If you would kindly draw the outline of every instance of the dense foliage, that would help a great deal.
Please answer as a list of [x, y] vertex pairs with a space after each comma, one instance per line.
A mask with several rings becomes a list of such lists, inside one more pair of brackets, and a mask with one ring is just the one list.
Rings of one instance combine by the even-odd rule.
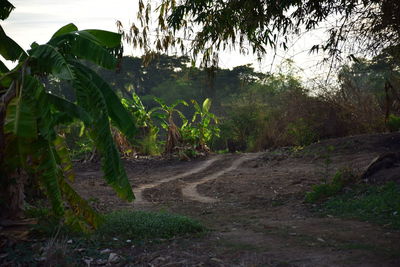
[[[71, 162], [64, 138], [58, 130], [60, 126], [65, 126], [76, 120], [83, 122], [101, 157], [105, 180], [123, 198], [131, 201], [134, 197], [110, 130], [110, 119], [121, 132], [132, 137], [136, 131], [135, 123], [130, 113], [124, 108], [116, 94], [102, 78], [83, 63], [84, 59], [105, 68], [112, 69], [116, 67], [122, 38], [119, 34], [100, 30], [78, 30], [74, 24], [68, 24], [57, 31], [46, 44], [33, 43], [30, 50], [26, 52], [8, 36], [0, 25], [0, 54], [7, 60], [18, 61], [17, 67], [9, 71], [3, 63], [0, 72], [0, 141], [0, 179], [1, 191], [0, 195], [1, 217], [11, 217], [20, 216], [24, 203], [24, 188], [26, 184], [43, 190], [51, 202], [55, 216], [71, 216], [76, 218], [75, 222], [85, 221], [95, 228], [99, 224], [99, 218], [82, 197], [79, 196], [69, 184], [74, 179]], [[49, 78], [67, 83], [66, 91], [73, 93], [76, 99], [72, 102], [60, 95], [55, 94], [47, 87], [46, 82]], [[9, 8], [0, 7], [3, 20], [13, 8], [11, 4]], [[68, 203], [68, 210], [65, 210], [64, 200]]]
[[[386, 47], [398, 47], [400, 38], [400, 3], [396, 0], [353, 0], [349, 1], [337, 0], [318, 0], [275, 1], [265, 0], [250, 1], [240, 0], [217, 1], [205, 0], [194, 1], [184, 0], [180, 1], [170, 0], [165, 0], [155, 3], [139, 0], [139, 25], [133, 24], [124, 36], [136, 46], [143, 47], [149, 56], [154, 51], [167, 51], [172, 47], [177, 47], [186, 53], [190, 53], [195, 60], [200, 54], [206, 66], [210, 64], [215, 65], [218, 61], [218, 52], [230, 48], [236, 48], [242, 53], [257, 53], [259, 57], [265, 54], [269, 47], [281, 47], [285, 49], [291, 45], [291, 36], [300, 34], [327, 25], [328, 37], [320, 43], [310, 44], [311, 51], [325, 50], [332, 57], [341, 58], [342, 54], [347, 55], [360, 52], [364, 54], [378, 54]], [[157, 22], [157, 34], [155, 38], [150, 33], [153, 21]], [[153, 17], [153, 12], [157, 13], [157, 19]]]
[[[100, 75], [110, 82], [119, 95], [131, 98], [130, 94], [135, 94], [141, 99], [142, 107], [150, 113], [152, 128], [161, 125], [154, 111], [160, 106], [153, 98], [161, 100], [165, 110], [179, 99], [189, 102], [201, 103], [208, 98], [213, 101], [210, 110], [218, 119], [218, 124], [212, 124], [207, 129], [212, 130], [213, 125], [218, 125], [220, 132], [207, 141], [212, 150], [253, 151], [274, 147], [292, 145], [303, 146], [321, 139], [373, 132], [385, 131], [387, 126], [392, 129], [396, 128], [396, 116], [400, 115], [398, 106], [399, 72], [391, 56], [384, 53], [370, 60], [360, 59], [351, 64], [342, 66], [339, 72], [337, 88], [310, 87], [310, 84], [305, 85], [296, 74], [296, 70], [289, 61], [282, 66], [279, 74], [258, 73], [249, 65], [235, 67], [231, 70], [217, 68], [211, 84], [207, 70], [191, 66], [187, 57], [158, 55], [148, 65], [140, 64], [140, 58], [123, 57], [121, 70], [117, 73], [98, 69]], [[174, 108], [182, 113], [173, 120], [183, 137], [188, 130], [186, 121], [190, 121], [195, 111], [194, 106], [180, 104]], [[161, 130], [157, 131], [157, 138], [161, 147], [166, 132]], [[156, 85], [150, 78], [154, 76], [159, 80]]]

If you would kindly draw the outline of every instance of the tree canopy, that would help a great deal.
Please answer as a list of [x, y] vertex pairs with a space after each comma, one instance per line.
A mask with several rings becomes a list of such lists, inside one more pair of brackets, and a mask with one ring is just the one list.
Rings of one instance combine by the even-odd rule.
[[[348, 1], [340, 0], [306, 0], [284, 1], [258, 0], [230, 0], [224, 1], [198, 0], [194, 1], [184, 0], [163, 0], [156, 4], [139, 0], [139, 25], [133, 24], [129, 31], [124, 32], [125, 38], [135, 45], [144, 48], [148, 55], [155, 51], [166, 51], [172, 47], [179, 47], [182, 52], [191, 54], [192, 58], [196, 59], [199, 55], [203, 55], [203, 63], [207, 66], [218, 61], [218, 50], [230, 48], [237, 48], [242, 53], [254, 52], [260, 57], [266, 53], [268, 47], [281, 47], [285, 49], [291, 44], [288, 36], [315, 29], [328, 20], [335, 20], [328, 29], [328, 37], [322, 44], [312, 44], [311, 51], [323, 50], [328, 52], [330, 56], [340, 59], [344, 51], [350, 54], [357, 52], [376, 54], [380, 52], [383, 48], [400, 45], [400, 3], [396, 0], [352, 0]], [[153, 11], [158, 14], [155, 37], [151, 32], [154, 26], [151, 24]]]

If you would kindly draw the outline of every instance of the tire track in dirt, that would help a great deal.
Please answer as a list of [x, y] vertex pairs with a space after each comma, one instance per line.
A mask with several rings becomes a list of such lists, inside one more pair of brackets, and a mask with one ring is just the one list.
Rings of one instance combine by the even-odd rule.
[[224, 174], [234, 170], [238, 168], [243, 162], [257, 158], [261, 153], [253, 153], [251, 154], [246, 154], [235, 160], [234, 160], [230, 166], [218, 172], [209, 175], [205, 177], [198, 181], [191, 183], [187, 184], [186, 186], [182, 188], [182, 193], [183, 197], [190, 199], [190, 200], [205, 203], [214, 203], [220, 200], [211, 197], [203, 196], [197, 191], [197, 186], [204, 183], [214, 180], [218, 178]]
[[186, 172], [170, 177], [163, 179], [153, 183], [139, 185], [137, 188], [133, 188], [133, 192], [135, 196], [135, 201], [132, 203], [143, 205], [150, 204], [150, 202], [146, 201], [144, 197], [143, 196], [143, 192], [144, 190], [153, 188], [158, 186], [164, 183], [166, 183], [192, 175], [200, 172], [206, 169], [213, 163], [222, 158], [221, 156], [216, 156], [204, 162], [195, 168], [192, 169]]

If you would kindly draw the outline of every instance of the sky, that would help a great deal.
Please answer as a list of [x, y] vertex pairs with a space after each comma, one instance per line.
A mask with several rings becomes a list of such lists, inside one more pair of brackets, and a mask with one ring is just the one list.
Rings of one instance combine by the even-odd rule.
[[[100, 29], [112, 31], [117, 31], [116, 22], [119, 19], [126, 27], [135, 21], [138, 8], [138, 0], [66, 0], [62, 1], [56, 0], [9, 0], [16, 8], [11, 14], [9, 18], [1, 23], [1, 24], [7, 35], [13, 39], [25, 49], [29, 49], [31, 43], [35, 41], [40, 44], [48, 41], [54, 32], [64, 25], [72, 22], [80, 29]], [[219, 59], [219, 66], [223, 68], [232, 68], [236, 66], [247, 64], [252, 64], [256, 71], [266, 72], [271, 71], [279, 71], [280, 67], [285, 59], [292, 59], [295, 63], [296, 74], [304, 79], [309, 79], [317, 77], [323, 79], [327, 72], [327, 68], [318, 65], [322, 58], [322, 55], [309, 55], [308, 52], [312, 45], [320, 41], [324, 35], [320, 30], [299, 38], [297, 36], [292, 38], [294, 43], [288, 51], [278, 49], [274, 58], [274, 51], [270, 51], [261, 62], [258, 62], [255, 55], [242, 55], [237, 52], [221, 52]], [[138, 56], [141, 52], [131, 47], [125, 47], [125, 54], [130, 55]]]

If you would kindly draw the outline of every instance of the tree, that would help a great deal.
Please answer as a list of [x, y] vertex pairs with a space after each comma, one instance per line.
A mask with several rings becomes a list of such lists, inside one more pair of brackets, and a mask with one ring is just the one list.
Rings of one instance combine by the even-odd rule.
[[[137, 130], [131, 115], [122, 105], [118, 97], [99, 75], [82, 63], [84, 59], [105, 68], [112, 69], [116, 67], [119, 54], [121, 50], [121, 38], [120, 34], [99, 30], [85, 30], [79, 31], [75, 25], [68, 24], [57, 31], [46, 44], [40, 45], [33, 43], [30, 50], [26, 52], [6, 34], [0, 25], [0, 54], [7, 60], [18, 61], [18, 65], [11, 71], [0, 61], [0, 137], [1, 217], [15, 217], [21, 214], [24, 194], [24, 187], [28, 179], [43, 188], [51, 203], [55, 215], [60, 216], [73, 212], [74, 216], [84, 220], [94, 227], [98, 224], [99, 218], [86, 202], [74, 191], [69, 182], [73, 180], [72, 165], [62, 136], [57, 134], [57, 126], [69, 124], [74, 120], [80, 120], [85, 124], [101, 156], [104, 178], [120, 197], [131, 201], [134, 197], [110, 130], [110, 120], [125, 134], [132, 137]], [[76, 97], [76, 102], [71, 102], [48, 91], [43, 81], [49, 78], [67, 82]], [[7, 1], [3, 0], [0, 9], [0, 19], [5, 20], [14, 7]], [[69, 210], [65, 210], [64, 201], [68, 202]]]
[[[286, 49], [290, 45], [289, 35], [315, 29], [329, 19], [335, 19], [337, 23], [328, 29], [329, 36], [325, 42], [311, 47], [311, 51], [326, 50], [332, 58], [340, 58], [345, 49], [344, 42], [350, 40], [347, 52], [352, 53], [359, 49], [369, 53], [377, 53], [385, 47], [400, 45], [400, 3], [396, 0], [305, 0], [283, 1], [259, 0], [229, 0], [225, 1], [199, 0], [195, 1], [185, 0], [180, 1], [170, 0], [164, 0], [156, 6], [155, 10], [158, 14], [158, 21], [155, 39], [151, 39], [150, 31], [154, 4], [139, 0], [139, 14], [140, 26], [133, 24], [129, 32], [123, 35], [135, 45], [143, 47], [149, 55], [155, 51], [167, 51], [171, 47], [180, 47], [182, 51], [186, 53], [190, 52], [194, 60], [199, 55], [203, 55], [203, 62], [206, 67], [218, 61], [218, 50], [237, 47], [241, 53], [248, 53], [250, 49], [260, 57], [266, 53], [268, 47], [276, 47], [280, 46]], [[192, 45], [187, 45], [188, 39]]]

